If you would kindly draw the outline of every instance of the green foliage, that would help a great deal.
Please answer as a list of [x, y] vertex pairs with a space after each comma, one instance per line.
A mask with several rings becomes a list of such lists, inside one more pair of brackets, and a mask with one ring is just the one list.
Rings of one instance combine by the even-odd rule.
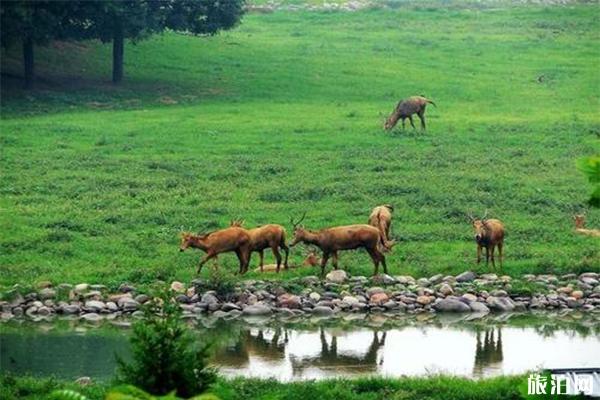
[[218, 296], [222, 298], [232, 294], [234, 290], [237, 281], [234, 277], [230, 271], [227, 271], [221, 268], [213, 268], [209, 265], [210, 266], [206, 266], [210, 269], [206, 284], [207, 288], [216, 291]]
[[179, 396], [188, 397], [205, 392], [214, 381], [216, 377], [215, 371], [206, 365], [207, 352], [209, 345], [200, 345], [186, 325], [180, 320], [181, 312], [179, 304], [173, 301], [167, 292], [163, 292], [144, 305], [143, 310], [146, 318], [134, 323], [131, 340], [132, 360], [129, 364], [119, 358], [118, 380], [138, 387], [154, 395], [165, 395], [173, 391]]
[[586, 176], [589, 182], [593, 185], [593, 189], [592, 193], [588, 202], [592, 207], [600, 208], [600, 156], [592, 156], [584, 158], [578, 160], [577, 165], [578, 169]]
[[87, 400], [89, 399], [85, 396], [73, 390], [65, 389], [61, 389], [63, 390], [57, 390], [53, 392], [48, 396], [48, 400]]

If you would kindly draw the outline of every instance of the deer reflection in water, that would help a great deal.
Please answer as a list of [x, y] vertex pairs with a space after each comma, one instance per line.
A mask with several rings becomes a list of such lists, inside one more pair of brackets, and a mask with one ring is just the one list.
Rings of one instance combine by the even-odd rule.
[[[236, 367], [247, 366], [252, 355], [271, 361], [282, 361], [285, 357], [285, 347], [289, 340], [288, 330], [281, 327], [270, 329], [261, 329], [254, 333], [249, 330], [244, 330], [237, 341], [232, 345], [223, 347], [216, 352], [213, 359], [222, 365]], [[267, 338], [267, 332], [273, 332], [271, 339]]]
[[487, 369], [501, 369], [503, 359], [502, 336], [502, 329], [500, 328], [492, 327], [477, 331], [475, 359], [473, 371], [473, 376], [480, 377], [484, 376]]
[[330, 343], [328, 343], [325, 331], [321, 326], [319, 336], [321, 344], [321, 350], [319, 355], [304, 357], [298, 357], [291, 354], [290, 359], [294, 375], [301, 375], [306, 368], [331, 369], [354, 372], [358, 369], [362, 372], [372, 372], [376, 371], [378, 365], [383, 364], [383, 356], [378, 362], [378, 356], [379, 350], [385, 346], [386, 332], [379, 333], [379, 331], [373, 331], [373, 336], [367, 351], [363, 354], [342, 353], [338, 351], [338, 335], [334, 333], [330, 333], [331, 338]]

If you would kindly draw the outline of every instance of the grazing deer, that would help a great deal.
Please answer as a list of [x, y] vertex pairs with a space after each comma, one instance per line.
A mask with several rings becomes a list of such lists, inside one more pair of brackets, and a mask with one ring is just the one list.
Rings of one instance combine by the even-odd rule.
[[422, 96], [414, 96], [400, 101], [392, 113], [387, 119], [384, 125], [384, 130], [390, 130], [396, 125], [399, 119], [402, 119], [403, 130], [405, 127], [405, 119], [408, 118], [413, 129], [415, 128], [412, 116], [413, 114], [417, 114], [421, 122], [421, 125], [424, 131], [426, 129], [425, 116], [425, 110], [428, 103], [436, 106], [434, 102]]
[[502, 268], [503, 246], [505, 231], [503, 223], [497, 219], [486, 219], [487, 215], [487, 211], [481, 219], [476, 219], [469, 215], [471, 221], [475, 232], [475, 240], [477, 244], [477, 263], [480, 263], [481, 259], [481, 254], [482, 248], [485, 248], [486, 256], [486, 266], [489, 265], [489, 259], [491, 258], [493, 267], [495, 268], [495, 260], [494, 253], [495, 247], [497, 247], [500, 261], [500, 268]]
[[239, 274], [243, 274], [247, 271], [249, 262], [251, 241], [249, 235], [245, 229], [238, 227], [231, 227], [204, 234], [195, 235], [185, 232], [181, 234], [180, 252], [185, 251], [188, 247], [197, 248], [207, 253], [199, 263], [197, 273], [200, 274], [202, 267], [207, 261], [221, 253], [230, 252], [235, 252], [239, 260], [240, 264]]
[[[260, 271], [263, 272], [264, 260], [264, 250], [270, 247], [277, 261], [277, 267], [276, 271], [279, 272], [282, 259], [279, 249], [280, 247], [285, 253], [284, 267], [288, 270], [288, 263], [289, 249], [286, 243], [286, 232], [284, 226], [273, 224], [270, 224], [247, 230], [250, 237], [250, 248], [251, 252], [258, 252], [260, 257]], [[230, 222], [232, 227], [242, 227], [244, 222], [243, 220], [234, 220]]]
[[323, 229], [316, 231], [312, 231], [305, 228], [299, 224], [304, 220], [306, 213], [295, 223], [292, 217], [291, 222], [294, 232], [294, 237], [290, 246], [294, 246], [300, 242], [314, 245], [322, 250], [321, 269], [321, 277], [325, 272], [325, 268], [328, 260], [331, 256], [334, 269], [338, 269], [338, 251], [343, 250], [350, 250], [364, 247], [371, 257], [374, 264], [374, 271], [377, 276], [380, 262], [383, 266], [384, 272], [387, 273], [387, 266], [383, 252], [389, 245], [382, 236], [379, 229], [366, 224], [343, 226]]
[[586, 229], [585, 226], [585, 216], [584, 214], [574, 215], [575, 227], [575, 231], [578, 233], [590, 236], [596, 237], [600, 237], [600, 230], [596, 229]]
[[390, 241], [390, 234], [392, 214], [394, 209], [392, 205], [388, 204], [383, 205], [375, 207], [372, 211], [369, 217], [368, 224], [378, 228], [383, 236], [385, 241]]

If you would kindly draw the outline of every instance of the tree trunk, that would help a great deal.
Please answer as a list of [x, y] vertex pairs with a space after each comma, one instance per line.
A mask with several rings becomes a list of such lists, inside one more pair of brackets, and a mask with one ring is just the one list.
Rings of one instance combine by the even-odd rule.
[[23, 62], [24, 72], [25, 88], [29, 89], [33, 87], [34, 79], [34, 48], [33, 39], [29, 36], [23, 39]]
[[113, 83], [117, 84], [121, 82], [123, 78], [123, 70], [124, 48], [124, 36], [122, 24], [120, 21], [116, 23], [115, 28], [113, 35], [113, 75], [112, 79]]

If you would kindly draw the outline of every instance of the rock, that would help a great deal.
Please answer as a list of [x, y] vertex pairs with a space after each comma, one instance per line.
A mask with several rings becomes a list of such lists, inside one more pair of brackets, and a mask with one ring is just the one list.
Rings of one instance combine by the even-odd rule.
[[459, 282], [469, 282], [473, 281], [476, 277], [476, 275], [474, 272], [470, 271], [466, 271], [456, 276], [456, 281]]
[[133, 292], [135, 291], [135, 287], [131, 285], [124, 283], [120, 285], [118, 290], [122, 293], [128, 293]]
[[108, 288], [104, 285], [100, 284], [92, 284], [91, 286], [90, 284], [90, 289], [96, 291], [102, 291], [107, 289]]
[[136, 301], [141, 304], [142, 304], [148, 301], [149, 300], [149, 296], [145, 294], [140, 294], [135, 297], [135, 301]]
[[415, 279], [411, 276], [396, 276], [395, 278], [397, 282], [404, 285], [414, 283], [415, 281]]
[[[430, 304], [433, 300], [433, 297], [424, 295], [416, 297], [416, 301], [417, 303], [422, 305], [426, 305]], [[404, 298], [403, 301], [405, 300]]]
[[295, 295], [289, 294], [285, 293], [287, 294], [283, 294], [278, 297], [278, 301], [279, 307], [291, 309], [300, 309], [301, 307], [301, 301], [300, 297]]
[[474, 301], [469, 304], [471, 311], [479, 313], [489, 313], [490, 311], [488, 307], [483, 303], [482, 302]]
[[118, 311], [119, 308], [118, 308], [117, 304], [111, 301], [110, 301], [106, 303], [106, 307], [110, 312], [114, 312]]
[[469, 303], [477, 301], [477, 296], [473, 295], [475, 294], [467, 293], [466, 293], [461, 296], [461, 297], [467, 301]]
[[429, 283], [433, 285], [434, 285], [441, 282], [443, 278], [443, 275], [441, 274], [436, 274], [428, 279]]
[[445, 283], [440, 286], [439, 291], [441, 294], [445, 296], [452, 295], [454, 292], [452, 288], [449, 284], [448, 284]]
[[171, 290], [172, 290], [178, 293], [181, 293], [185, 292], [185, 285], [182, 283], [177, 281], [173, 281], [170, 286]]
[[233, 303], [229, 302], [228, 303], [224, 303], [221, 307], [221, 310], [225, 312], [228, 312], [234, 310], [241, 310], [241, 308], [237, 305]]
[[76, 379], [75, 382], [76, 384], [83, 387], [84, 386], [88, 386], [92, 384], [93, 383], [91, 378], [86, 376]]
[[583, 292], [579, 290], [578, 290], [571, 292], [571, 297], [576, 298], [574, 299], [578, 300], [582, 298], [583, 298]]
[[86, 293], [82, 296], [87, 300], [102, 300], [103, 297], [101, 292], [93, 290]]
[[366, 293], [369, 298], [376, 294], [381, 293], [385, 293], [385, 291], [383, 288], [379, 287], [372, 287], [368, 289], [367, 289]]
[[94, 300], [90, 300], [85, 302], [84, 309], [89, 312], [96, 313], [100, 312], [105, 309], [105, 305], [103, 302]]
[[456, 299], [446, 298], [447, 299], [442, 299], [435, 303], [433, 307], [436, 311], [445, 312], [470, 312], [471, 308], [466, 304]]
[[144, 312], [140, 310], [136, 310], [138, 311], [135, 311], [130, 315], [134, 318], [143, 318], [144, 316]]
[[360, 303], [359, 302], [359, 301], [356, 297], [350, 296], [346, 296], [341, 300], [345, 303], [351, 306], [354, 304]]
[[41, 307], [39, 307], [37, 311], [38, 315], [45, 316], [49, 315], [52, 311], [49, 307], [43, 306]]
[[175, 298], [176, 301], [180, 303], [187, 304], [191, 303], [191, 299], [187, 296], [184, 294], [178, 294]]
[[49, 299], [53, 299], [56, 295], [56, 291], [50, 288], [45, 288], [39, 291], [39, 298], [43, 300]]
[[486, 303], [489, 308], [493, 310], [506, 312], [508, 311], [512, 311], [515, 309], [515, 305], [513, 301], [508, 297], [500, 297], [490, 296], [486, 299]]
[[334, 313], [332, 308], [324, 306], [317, 306], [312, 309], [312, 311], [313, 315], [322, 316], [326, 316], [333, 315], [333, 313]]
[[203, 294], [200, 301], [204, 303], [211, 304], [218, 303], [219, 301], [216, 296], [213, 293], [209, 292], [205, 292], [207, 293]]
[[484, 274], [480, 276], [480, 278], [489, 281], [494, 281], [498, 280], [498, 278], [497, 274], [491, 273], [487, 273], [489, 274]]
[[49, 288], [53, 286], [51, 282], [49, 281], [41, 281], [36, 284], [36, 286], [40, 289]]
[[96, 322], [101, 320], [102, 318], [99, 314], [95, 313], [86, 313], [81, 316], [80, 319], [91, 322]]
[[73, 290], [75, 294], [82, 294], [89, 290], [89, 284], [86, 283], [76, 284]]
[[573, 288], [569, 286], [565, 286], [567, 287], [560, 287], [557, 289], [555, 290], [559, 293], [563, 293], [569, 295], [573, 290]]
[[301, 279], [301, 282], [306, 286], [312, 286], [317, 285], [320, 283], [320, 279], [316, 276], [312, 275], [308, 276], [307, 276]]
[[12, 309], [13, 316], [22, 316], [24, 312], [22, 307], [18, 306]]
[[583, 303], [579, 300], [573, 297], [569, 297], [566, 299], [567, 305], [570, 308], [580, 308]]
[[127, 297], [123, 297], [118, 300], [117, 304], [124, 310], [122, 311], [136, 311], [139, 305], [134, 299]]
[[508, 295], [506, 291], [501, 289], [499, 290], [493, 290], [490, 294], [491, 296], [500, 297], [506, 297]]
[[388, 295], [385, 293], [376, 293], [371, 296], [370, 296], [369, 300], [371, 304], [375, 304], [380, 305], [388, 301], [389, 299]]
[[398, 308], [398, 303], [393, 300], [390, 300], [381, 305], [386, 309], [389, 310], [392, 310]]
[[261, 304], [258, 304], [254, 305], [248, 306], [243, 309], [243, 315], [250, 316], [259, 316], [270, 315], [272, 312], [271, 308], [265, 305]]
[[63, 305], [60, 309], [60, 311], [64, 314], [70, 315], [74, 314], [78, 314], [80, 311], [80, 306], [72, 304], [66, 304], [68, 305]]
[[313, 301], [313, 302], [317, 302], [321, 299], [321, 295], [319, 293], [315, 292], [311, 292], [309, 295], [309, 299]]
[[391, 285], [396, 283], [396, 279], [391, 276], [387, 274], [381, 274], [377, 275], [372, 278], [372, 282], [376, 284]]
[[598, 285], [599, 281], [596, 279], [591, 277], [585, 276], [581, 278], [580, 277], [580, 281], [586, 284], [591, 286], [595, 286]]
[[216, 310], [212, 315], [213, 317], [218, 318], [224, 318], [228, 316], [228, 313], [224, 311], [220, 310]]
[[334, 270], [332, 271], [326, 275], [326, 281], [329, 282], [336, 283], [340, 284], [346, 282], [348, 278], [347, 273], [343, 270]]

